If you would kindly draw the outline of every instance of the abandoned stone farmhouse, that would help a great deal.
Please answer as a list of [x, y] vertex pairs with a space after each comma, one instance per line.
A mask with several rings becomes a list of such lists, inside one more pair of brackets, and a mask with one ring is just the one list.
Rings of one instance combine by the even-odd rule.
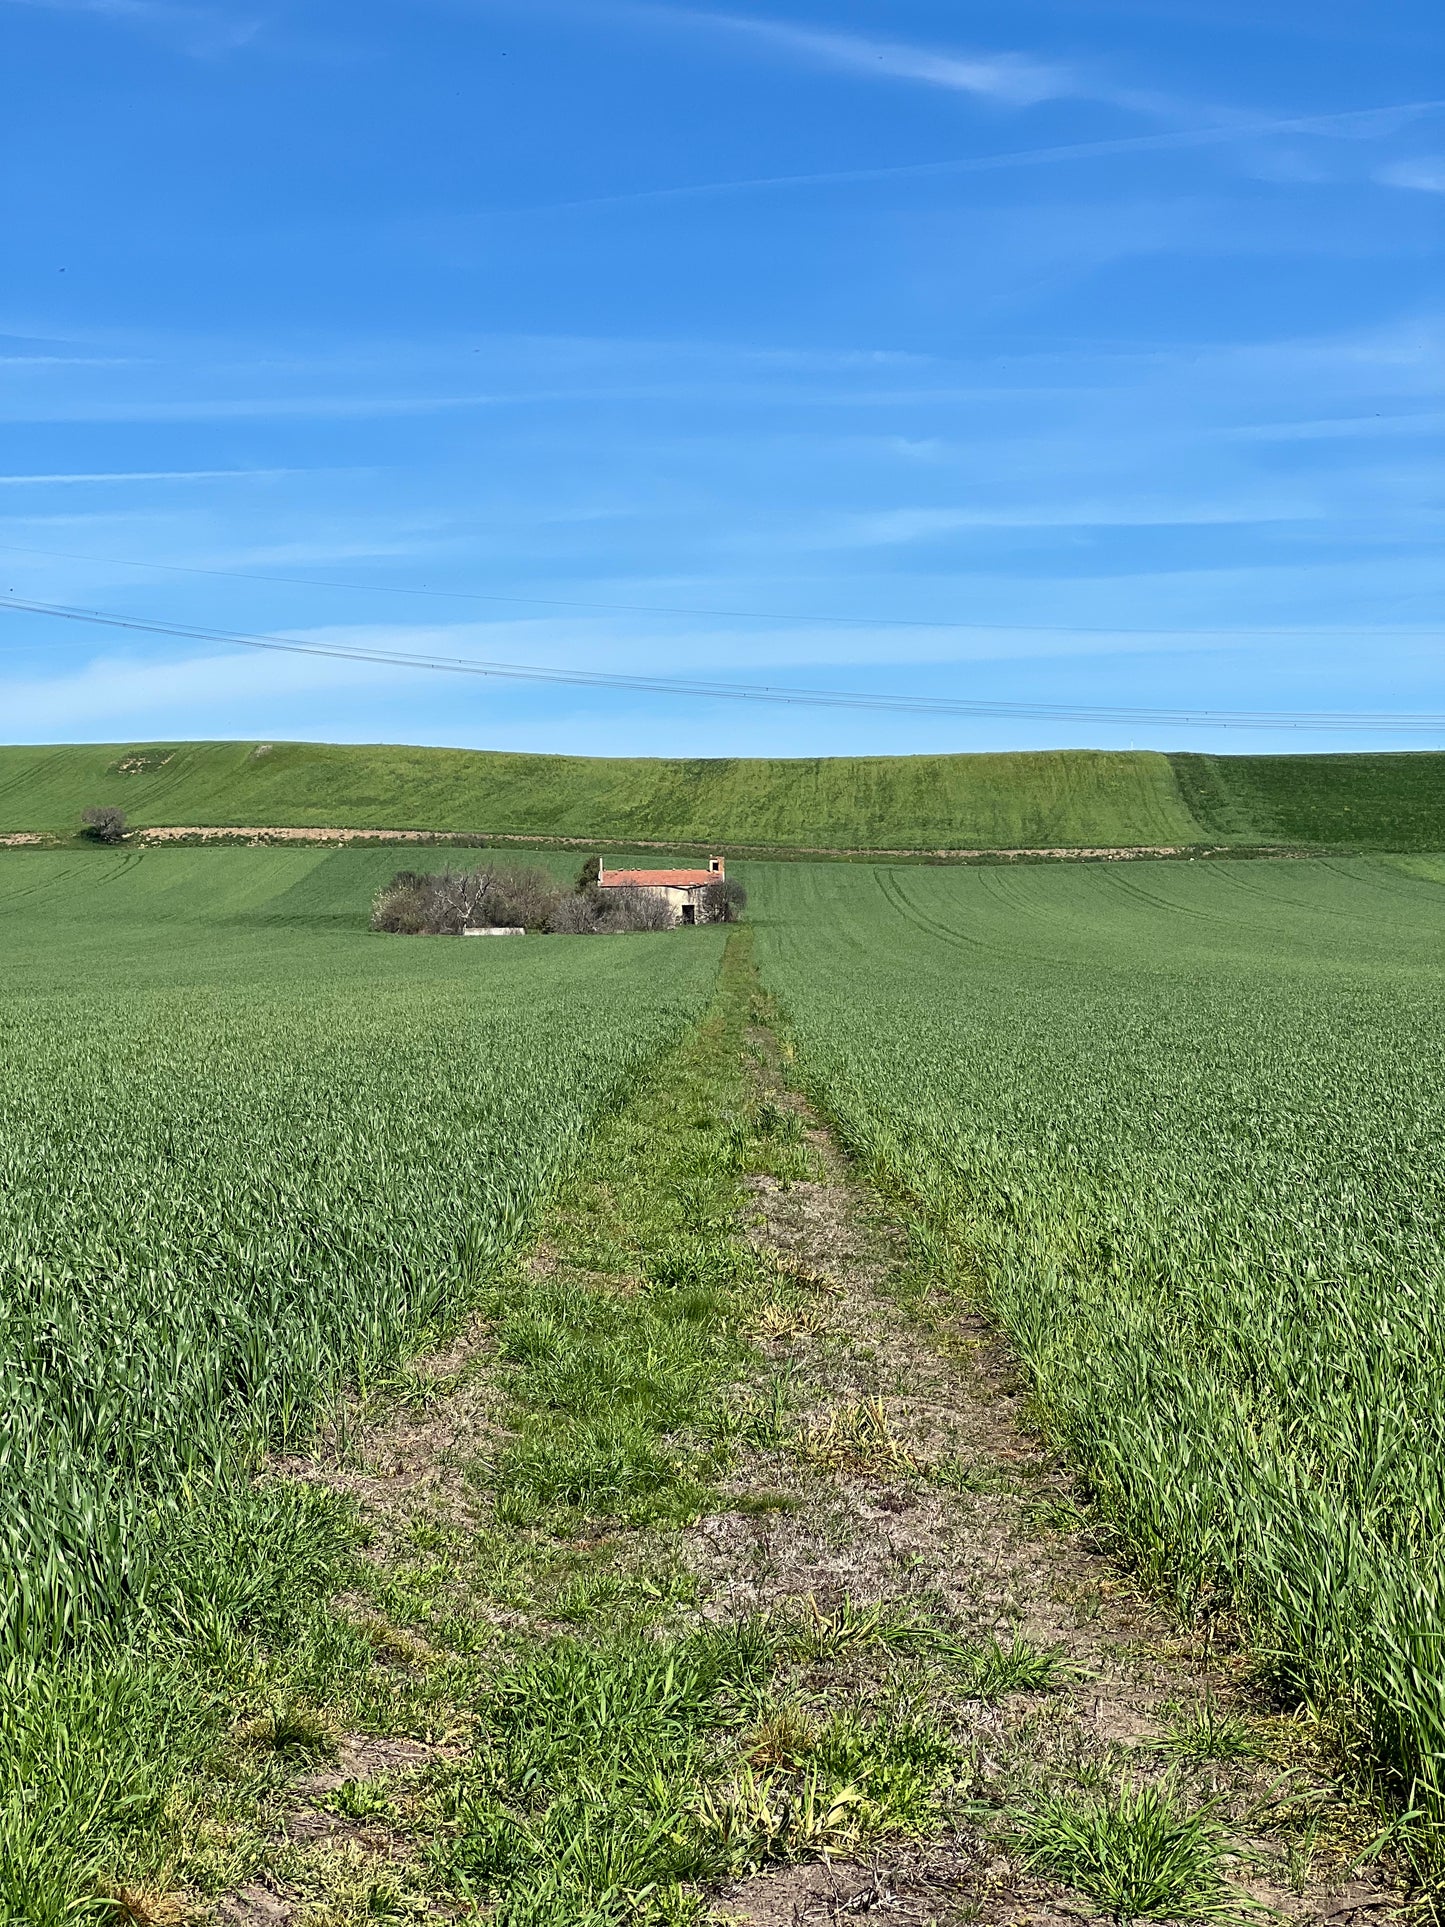
[[626, 888], [644, 890], [665, 899], [684, 924], [696, 922], [700, 893], [709, 886], [725, 880], [725, 863], [723, 858], [709, 857], [707, 869], [625, 870], [599, 867], [598, 886], [601, 890]]

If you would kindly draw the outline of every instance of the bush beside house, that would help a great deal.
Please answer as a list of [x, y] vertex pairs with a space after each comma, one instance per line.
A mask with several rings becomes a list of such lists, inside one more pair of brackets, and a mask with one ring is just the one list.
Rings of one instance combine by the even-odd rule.
[[[606, 884], [596, 859], [586, 864], [570, 892], [540, 869], [493, 865], [431, 873], [400, 871], [375, 896], [371, 920], [372, 930], [399, 934], [456, 935], [475, 928], [518, 928], [537, 933], [581, 935], [671, 930], [681, 915], [665, 889], [638, 882]], [[692, 892], [688, 922], [734, 922], [746, 905], [746, 890], [718, 874]]]

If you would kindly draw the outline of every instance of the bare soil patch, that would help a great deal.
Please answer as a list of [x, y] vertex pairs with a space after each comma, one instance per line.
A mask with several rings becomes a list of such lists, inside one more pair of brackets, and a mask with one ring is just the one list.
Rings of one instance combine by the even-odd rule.
[[493, 1350], [489, 1328], [480, 1319], [470, 1324], [445, 1347], [412, 1362], [399, 1397], [394, 1388], [372, 1409], [352, 1402], [317, 1439], [310, 1453], [272, 1461], [271, 1473], [321, 1485], [355, 1500], [370, 1535], [367, 1554], [376, 1563], [388, 1562], [421, 1516], [464, 1530], [475, 1524], [483, 1508], [468, 1469], [503, 1435], [497, 1391], [487, 1372]]
[[613, 840], [485, 830], [432, 830], [373, 827], [271, 826], [161, 826], [135, 830], [126, 840], [142, 844], [240, 842], [255, 845], [295, 843], [448, 844], [463, 841], [488, 844], [586, 850], [607, 846], [620, 849], [705, 852], [759, 860], [811, 858], [916, 862], [1071, 861], [1123, 861], [1141, 859], [1188, 859], [1196, 857], [1292, 856], [1302, 853], [1281, 847], [1189, 846], [1059, 846], [898, 848], [853, 846], [744, 845], [719, 841], [703, 843], [681, 839], [639, 839], [630, 835]]

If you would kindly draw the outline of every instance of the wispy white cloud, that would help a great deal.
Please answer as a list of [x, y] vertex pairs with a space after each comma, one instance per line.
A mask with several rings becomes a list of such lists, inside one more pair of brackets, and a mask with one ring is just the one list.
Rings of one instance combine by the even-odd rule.
[[1067, 67], [1014, 52], [955, 53], [907, 42], [810, 27], [759, 17], [710, 12], [671, 10], [668, 17], [748, 37], [805, 60], [838, 70], [924, 84], [1019, 106], [1096, 91]]
[[914, 83], [1021, 109], [1053, 100], [1084, 100], [1102, 103], [1168, 123], [1195, 123], [1187, 138], [1209, 138], [1213, 133], [1245, 140], [1278, 131], [1318, 132], [1364, 141], [1383, 138], [1399, 130], [1423, 110], [1445, 104], [1435, 100], [1314, 116], [1268, 116], [1126, 83], [1100, 65], [1053, 59], [1018, 49], [959, 49], [748, 13], [652, 4], [650, 0], [618, 0], [616, 14], [656, 26], [735, 37], [815, 67], [893, 82]]
[[[1165, 131], [1012, 150], [939, 161], [721, 179], [498, 209], [497, 213], [529, 215], [612, 206], [702, 200], [734, 194], [949, 178], [1175, 150], [1250, 147], [1279, 136], [1305, 136], [1357, 142], [1384, 139], [1445, 107], [1445, 101], [1433, 99], [1399, 104], [1386, 109], [1352, 110], [1316, 115], [1245, 116], [1219, 113], [1203, 124], [1177, 126]], [[1419, 186], [1421, 181], [1391, 183]]]
[[[764, 636], [724, 628], [647, 639], [630, 626], [561, 621], [447, 625], [357, 624], [293, 631], [297, 641], [473, 657], [562, 668], [602, 666], [625, 673], [669, 672], [741, 680], [785, 666], [815, 685], [896, 692], [900, 668], [934, 669], [927, 691], [951, 694], [948, 672], [962, 667], [1186, 655], [1205, 645], [1218, 656], [1256, 647], [1261, 625], [1225, 621], [1213, 630], [1200, 625], [1196, 589], [1189, 630], [1088, 623], [1088, 582], [1055, 584], [1059, 616], [1030, 630], [981, 622], [967, 633], [878, 626], [842, 636], [779, 626]], [[496, 723], [526, 714], [538, 700], [533, 688], [503, 679], [439, 674], [415, 667], [240, 649], [165, 657], [50, 655], [43, 666], [0, 676], [0, 699], [11, 740], [111, 740], [118, 728], [132, 727], [151, 736], [294, 736], [338, 740], [338, 703], [385, 701], [389, 725], [425, 704], [430, 726], [420, 740], [478, 740], [496, 747]], [[1357, 646], [1361, 632], [1344, 625], [1292, 624], [1279, 632], [1279, 647], [1302, 651], [1315, 674], [1322, 651]], [[748, 748], [756, 725], [732, 726], [733, 705], [709, 705], [709, 725], [728, 754]], [[1433, 631], [1372, 622], [1368, 631], [1378, 645], [1400, 652], [1432, 643]], [[549, 696], [540, 732], [524, 747], [557, 749], [555, 700]], [[601, 692], [564, 699], [593, 716], [620, 699]], [[838, 748], [878, 747], [882, 722], [870, 717], [865, 731]], [[415, 733], [378, 737], [378, 716], [368, 709], [362, 740], [419, 740]], [[789, 715], [776, 748], [797, 754], [797, 719]], [[654, 725], [669, 707], [661, 702], [647, 712]], [[895, 745], [918, 748], [917, 732]]]
[[1087, 500], [1015, 506], [993, 505], [978, 508], [928, 507], [891, 509], [845, 519], [826, 539], [844, 545], [891, 546], [922, 542], [968, 531], [1234, 526], [1317, 520], [1324, 511], [1302, 501], [1144, 502]]
[[[518, 395], [685, 391], [708, 406], [704, 416], [629, 410], [626, 441], [579, 409], [569, 420], [569, 447], [596, 435], [585, 471], [609, 478], [598, 505], [610, 514], [625, 491], [635, 521], [596, 540], [556, 533], [556, 474], [531, 470], [498, 420], [499, 483], [416, 481], [404, 461], [376, 466], [377, 481], [317, 508], [287, 491], [239, 487], [217, 507], [209, 484], [192, 501], [48, 493], [26, 508], [114, 510], [83, 529], [18, 522], [6, 540], [211, 569], [352, 577], [351, 554], [369, 564], [357, 581], [474, 591], [668, 608], [662, 618], [500, 633], [394, 632], [398, 645], [532, 662], [563, 654], [584, 662], [761, 671], [787, 661], [852, 662], [885, 680], [897, 662], [1122, 649], [1097, 638], [1114, 624], [1207, 625], [1251, 635], [1262, 621], [1353, 620], [1382, 653], [1384, 619], [1425, 613], [1440, 585], [1437, 549], [1419, 525], [1426, 478], [1343, 429], [1312, 432], [1307, 424], [1424, 412], [1441, 364], [1439, 321], [1414, 311], [1381, 328], [1231, 343], [1133, 339], [1034, 348], [1008, 337], [991, 353], [892, 359], [865, 350], [816, 356], [694, 341], [485, 341], [485, 379]], [[166, 577], [139, 591], [134, 571], [6, 555], [3, 582], [43, 600], [168, 612]], [[214, 583], [216, 622], [259, 632], [398, 607], [370, 592], [341, 601]], [[435, 376], [437, 396], [461, 350], [446, 342], [402, 362], [365, 344], [334, 356], [329, 378], [354, 393], [374, 366], [388, 393]], [[798, 630], [782, 615], [731, 634], [672, 615], [684, 608], [870, 612], [878, 628]], [[335, 735], [321, 685], [304, 717], [258, 686], [247, 715], [263, 735]], [[1057, 623], [1056, 640], [923, 633], [902, 623], [963, 610], [983, 623]], [[392, 726], [418, 740], [442, 740], [484, 684], [435, 678], [432, 722]], [[230, 734], [244, 725], [197, 708], [163, 727], [178, 735]], [[74, 735], [60, 690], [34, 736]], [[167, 355], [199, 393], [234, 390], [197, 379], [198, 357]], [[1289, 441], [1311, 439], [1303, 461], [1282, 447], [1257, 460], [1249, 441]], [[1096, 563], [1144, 555], [1159, 573], [1120, 575]], [[868, 468], [823, 441], [843, 432], [868, 449]], [[281, 354], [256, 355], [253, 379], [280, 384]], [[878, 447], [888, 436], [910, 470], [878, 472]], [[663, 553], [678, 581], [632, 580]], [[317, 360], [285, 364], [307, 385], [327, 379]], [[401, 711], [378, 699], [368, 739]], [[847, 417], [800, 417], [813, 403], [848, 407]], [[369, 567], [382, 554], [409, 560], [389, 573]], [[1159, 635], [1127, 647], [1186, 650]], [[204, 437], [185, 447], [201, 459], [218, 452]], [[855, 408], [900, 405], [876, 423]], [[398, 528], [423, 539], [399, 551]], [[1269, 563], [1241, 574], [1241, 557]]]
[[162, 729], [190, 720], [225, 731], [237, 704], [251, 704], [274, 717], [278, 701], [315, 692], [377, 689], [404, 681], [411, 672], [332, 659], [233, 652], [158, 661], [109, 657], [94, 659], [56, 674], [7, 678], [0, 685], [9, 729], [17, 735], [67, 734], [154, 718]]
[[310, 472], [302, 469], [281, 467], [276, 468], [167, 470], [159, 471], [65, 472], [21, 474], [0, 474], [0, 486], [37, 485], [162, 483], [211, 480], [270, 479]]
[[179, 41], [188, 53], [202, 58], [234, 51], [254, 40], [262, 27], [258, 18], [231, 14], [220, 9], [175, 4], [170, 0], [0, 0], [0, 5], [20, 6], [39, 11], [86, 14], [108, 18], [119, 24], [157, 33]]
[[1445, 156], [1425, 156], [1392, 164], [1384, 168], [1377, 174], [1376, 179], [1383, 184], [1400, 188], [1445, 195]]

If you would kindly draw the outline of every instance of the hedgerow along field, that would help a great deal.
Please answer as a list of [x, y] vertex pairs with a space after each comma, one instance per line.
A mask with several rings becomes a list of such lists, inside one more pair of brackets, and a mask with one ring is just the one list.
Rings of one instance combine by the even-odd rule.
[[1048, 1431], [1081, 1466], [1148, 1577], [1189, 1610], [1235, 1612], [1282, 1684], [1343, 1720], [1384, 1780], [1438, 1838], [1445, 1816], [1445, 1040], [1445, 860], [1424, 858], [971, 869], [800, 868], [751, 876], [763, 971], [783, 1002], [804, 1081], [865, 1167], [913, 1206], [923, 1257], [979, 1298], [1012, 1337]]
[[0, 1455], [0, 1916], [58, 1923], [159, 1814], [223, 1728], [228, 1696], [276, 1649], [300, 1675], [323, 1662], [303, 1609], [336, 1585], [353, 1528], [335, 1499], [305, 1484], [253, 1477], [262, 1454], [297, 1445], [342, 1387], [365, 1388], [464, 1314], [528, 1226], [538, 1202], [639, 1072], [697, 1020], [717, 975], [722, 933], [689, 931], [682, 942], [628, 936], [607, 944], [419, 942], [370, 936], [364, 924], [369, 891], [396, 863], [395, 853], [244, 851], [9, 853], [0, 864], [4, 996], [0, 1000], [0, 1311], [7, 1410]]

